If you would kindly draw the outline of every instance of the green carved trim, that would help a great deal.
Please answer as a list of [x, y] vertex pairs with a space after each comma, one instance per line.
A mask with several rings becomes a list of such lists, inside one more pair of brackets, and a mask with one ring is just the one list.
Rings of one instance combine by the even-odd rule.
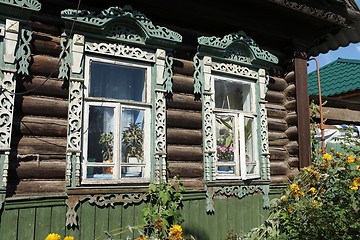
[[17, 73], [25, 75], [29, 75], [28, 69], [29, 67], [30, 56], [31, 56], [30, 42], [32, 39], [32, 31], [29, 29], [25, 27], [26, 28], [21, 29], [21, 43], [16, 53], [16, 58], [18, 61], [18, 66]]
[[22, 9], [27, 9], [35, 11], [40, 11], [41, 7], [41, 3], [36, 0], [0, 0], [0, 4], [4, 4], [9, 5], [16, 7], [18, 7]]
[[133, 10], [130, 5], [126, 5], [124, 8], [116, 7], [111, 7], [102, 11], [99, 14], [85, 10], [77, 10], [69, 9], [61, 11], [61, 17], [70, 22], [76, 19], [77, 24], [75, 27], [80, 31], [84, 31], [84, 27], [88, 32], [99, 33], [105, 37], [122, 40], [135, 43], [156, 43], [153, 45], [159, 45], [159, 40], [161, 45], [165, 45], [170, 42], [177, 43], [182, 41], [182, 37], [179, 33], [157, 25], [154, 25], [150, 19], [140, 12]]
[[222, 198], [227, 198], [234, 197], [240, 199], [241, 199], [249, 195], [251, 195], [259, 193], [263, 193], [263, 207], [268, 209], [270, 200], [269, 201], [270, 185], [268, 184], [266, 185], [245, 185], [225, 186], [207, 187], [206, 191], [207, 201], [206, 199], [207, 203], [206, 209], [208, 213], [213, 213], [214, 211], [214, 204], [213, 199], [217, 198], [221, 199]]
[[195, 70], [193, 75], [194, 79], [194, 94], [201, 94], [202, 90], [202, 73], [203, 75], [202, 71], [202, 67], [201, 60], [198, 54], [195, 54], [194, 59], [193, 57], [194, 67]]
[[258, 61], [262, 64], [278, 64], [278, 58], [272, 54], [267, 51], [260, 48], [255, 42], [255, 41], [248, 36], [242, 31], [241, 31], [227, 35], [222, 38], [213, 36], [213, 37], [198, 37], [199, 51], [205, 55], [208, 53], [222, 59], [225, 59], [245, 64], [252, 64]]
[[59, 57], [61, 60], [61, 64], [59, 68], [59, 73], [58, 78], [63, 79], [69, 79], [70, 72], [70, 68], [72, 61], [70, 53], [69, 54], [70, 47], [72, 43], [71, 39], [68, 39], [68, 38], [65, 32], [61, 34], [60, 43], [62, 50]]
[[173, 73], [172, 69], [173, 61], [173, 57], [171, 53], [167, 53], [165, 58], [165, 62], [164, 75], [163, 73], [165, 91], [168, 93], [172, 93], [172, 85], [173, 87], [172, 81]]

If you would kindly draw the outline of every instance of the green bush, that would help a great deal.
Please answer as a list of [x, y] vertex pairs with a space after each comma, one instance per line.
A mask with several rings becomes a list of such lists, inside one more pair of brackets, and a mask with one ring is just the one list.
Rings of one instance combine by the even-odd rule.
[[279, 199], [274, 199], [270, 211], [270, 215], [263, 225], [253, 230], [241, 239], [326, 239], [336, 240], [339, 239], [360, 239], [360, 146], [359, 138], [353, 138], [350, 129], [346, 138], [341, 141], [343, 152], [335, 152], [333, 148], [328, 153], [322, 154], [322, 150], [315, 150], [313, 154], [313, 165], [303, 168], [286, 190], [283, 196]]

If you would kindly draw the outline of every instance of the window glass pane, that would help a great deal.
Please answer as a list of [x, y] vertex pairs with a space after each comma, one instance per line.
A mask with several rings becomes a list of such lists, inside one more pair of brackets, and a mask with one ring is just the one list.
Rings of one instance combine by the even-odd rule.
[[121, 177], [124, 178], [133, 178], [144, 177], [143, 175], [144, 171], [144, 167], [122, 167], [121, 170]]
[[107, 178], [105, 179], [112, 178], [113, 176], [113, 168], [111, 167], [87, 167], [87, 178]]
[[146, 69], [144, 68], [133, 67], [107, 63], [92, 61], [90, 67], [90, 84], [89, 97], [100, 97], [134, 101], [142, 102], [146, 102], [145, 89], [146, 85], [145, 76]]
[[257, 162], [254, 156], [254, 152], [253, 129], [253, 122], [254, 122], [253, 118], [244, 117], [244, 125], [245, 145], [245, 158], [246, 164], [247, 174], [252, 174], [256, 173], [255, 171], [257, 164]]
[[235, 166], [218, 166], [218, 174], [235, 174]]
[[[133, 164], [131, 165], [142, 164], [143, 166], [144, 156], [144, 117], [145, 111], [143, 110], [122, 108], [121, 122], [122, 144], [122, 151], [121, 156], [123, 164]], [[142, 176], [143, 168], [137, 167], [125, 167], [121, 169], [122, 177], [137, 176]]]
[[216, 79], [215, 80], [215, 108], [230, 109], [247, 111], [251, 111], [250, 85], [242, 82], [234, 82]]
[[234, 117], [232, 116], [220, 115], [216, 115], [216, 134], [217, 144], [216, 148], [217, 150], [217, 158], [219, 162], [233, 162], [234, 160]]
[[113, 158], [114, 128], [114, 108], [109, 107], [91, 106], [89, 108], [89, 117], [88, 138], [88, 143], [87, 162], [102, 162], [106, 163], [113, 162]]

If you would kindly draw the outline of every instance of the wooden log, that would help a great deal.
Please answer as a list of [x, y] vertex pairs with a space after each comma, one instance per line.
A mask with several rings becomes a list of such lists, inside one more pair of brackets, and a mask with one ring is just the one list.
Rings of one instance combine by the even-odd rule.
[[283, 139], [288, 137], [286, 135], [285, 132], [279, 132], [269, 131], [268, 134], [268, 140], [271, 141], [279, 139]]
[[18, 82], [17, 91], [18, 92], [25, 92], [30, 91], [29, 95], [40, 95], [67, 99], [69, 94], [68, 91], [68, 87], [67, 83], [69, 83], [62, 80], [53, 78], [49, 78], [38, 76], [32, 76], [28, 78], [25, 78], [22, 80]]
[[290, 171], [291, 170], [290, 167], [286, 161], [270, 161], [270, 174], [273, 175], [287, 175]]
[[45, 24], [38, 21], [29, 21], [29, 24], [34, 31], [42, 32], [50, 34], [56, 36], [60, 36], [62, 31], [58, 28], [56, 26], [52, 25]]
[[298, 139], [298, 130], [296, 126], [292, 126], [288, 128], [285, 132], [287, 136], [290, 140], [295, 141]]
[[202, 105], [201, 101], [197, 100], [195, 100], [195, 98], [193, 94], [188, 94], [174, 93], [171, 98], [167, 100], [167, 107], [170, 108], [179, 109], [194, 110], [201, 111], [202, 107]]
[[284, 146], [288, 144], [289, 143], [289, 139], [285, 138], [283, 139], [278, 139], [270, 141], [269, 142], [269, 146]]
[[67, 141], [66, 138], [61, 138], [39, 137], [26, 137], [26, 136], [19, 139], [14, 139], [13, 144], [17, 146], [18, 154], [23, 155], [32, 154], [49, 155], [56, 154], [54, 155], [63, 154], [65, 155], [66, 149], [66, 145]]
[[269, 148], [270, 156], [270, 160], [285, 160], [289, 158], [289, 154], [284, 148], [274, 147], [270, 146]]
[[30, 96], [24, 96], [21, 98], [17, 98], [15, 102], [17, 109], [18, 115], [32, 115], [45, 116], [52, 117], [67, 118], [68, 106], [67, 100], [50, 98]]
[[202, 131], [200, 130], [194, 130], [175, 128], [168, 128], [167, 131], [167, 143], [169, 144], [173, 144], [192, 145], [201, 145], [202, 143]]
[[289, 100], [291, 101], [287, 101], [284, 105], [285, 108], [289, 111], [295, 111], [296, 109], [297, 104], [296, 100]]
[[202, 162], [186, 162], [168, 161], [168, 168], [170, 177], [173, 177], [178, 175], [180, 177], [194, 178], [198, 178], [203, 176], [203, 166]]
[[267, 104], [266, 106], [267, 112], [267, 116], [273, 118], [278, 118], [282, 119], [283, 118], [287, 115], [287, 111], [286, 110], [282, 105], [272, 104]]
[[290, 167], [298, 168], [299, 166], [299, 159], [296, 157], [291, 157], [286, 160]]
[[286, 98], [284, 94], [281, 92], [269, 90], [266, 95], [265, 99], [270, 103], [275, 103], [284, 104], [282, 103], [286, 102]]
[[287, 177], [291, 180], [293, 180], [299, 173], [299, 169], [297, 168], [291, 168], [287, 175]]
[[197, 129], [201, 129], [202, 125], [202, 116], [201, 112], [190, 111], [178, 110], [169, 110], [171, 109], [167, 110], [167, 126], [171, 128], [171, 127], [176, 128], [182, 128]]
[[194, 80], [192, 77], [176, 74], [173, 77], [173, 91], [176, 92], [180, 92], [184, 93], [193, 94], [194, 90]]
[[289, 178], [285, 175], [271, 175], [270, 178], [272, 184], [288, 184], [289, 182]]
[[167, 148], [167, 157], [168, 161], [202, 161], [203, 156], [202, 151], [202, 147], [200, 146], [193, 145], [189, 146], [181, 145], [182, 146], [176, 145], [168, 145]]
[[181, 177], [179, 178], [183, 185], [187, 190], [191, 189], [192, 190], [204, 190], [204, 182], [203, 177], [197, 178], [191, 178]]
[[27, 116], [23, 117], [15, 117], [14, 122], [14, 132], [23, 135], [44, 136], [63, 137], [67, 137], [67, 127], [68, 123], [66, 119], [61, 119], [41, 117], [31, 116]]
[[288, 126], [286, 122], [282, 119], [280, 119], [268, 118], [268, 128], [269, 130], [280, 131], [286, 131], [288, 128]]
[[294, 98], [296, 94], [296, 88], [294, 84], [289, 84], [287, 88], [285, 88], [284, 92], [287, 97], [289, 98], [287, 99], [291, 98]]
[[285, 149], [290, 153], [288, 154], [295, 155], [299, 154], [299, 146], [297, 141], [292, 141], [288, 143], [285, 147]]
[[65, 181], [59, 180], [21, 180], [17, 185], [12, 187], [16, 187], [15, 194], [19, 196], [22, 195], [26, 195], [45, 194], [43, 193], [49, 194], [53, 194], [57, 193], [61, 194], [64, 193], [65, 189]]
[[282, 78], [274, 77], [270, 77], [269, 83], [268, 85], [268, 89], [276, 91], [283, 91], [288, 85], [286, 81]]
[[30, 66], [30, 73], [37, 75], [48, 77], [57, 77], [59, 73], [59, 69], [60, 63], [59, 59], [54, 57], [43, 55], [37, 55], [33, 56], [33, 62]]
[[298, 116], [297, 116], [296, 112], [291, 112], [287, 114], [284, 118], [284, 119], [288, 124], [289, 125], [297, 125]]
[[19, 161], [18, 166], [11, 166], [16, 169], [16, 171], [18, 178], [23, 179], [64, 179], [65, 177], [65, 169], [66, 165], [65, 161], [31, 161], [27, 162], [20, 162]]
[[284, 80], [288, 83], [293, 83], [295, 80], [295, 73], [296, 72], [292, 71], [288, 73], [287, 73], [284, 78]]
[[51, 36], [52, 35], [36, 32], [33, 35], [33, 37], [32, 54], [39, 55], [47, 55], [55, 57], [59, 57], [62, 50], [60, 44], [60, 39], [59, 37]]
[[180, 74], [193, 77], [194, 72], [194, 65], [192, 61], [184, 60], [185, 59], [174, 58], [173, 67], [174, 73]]

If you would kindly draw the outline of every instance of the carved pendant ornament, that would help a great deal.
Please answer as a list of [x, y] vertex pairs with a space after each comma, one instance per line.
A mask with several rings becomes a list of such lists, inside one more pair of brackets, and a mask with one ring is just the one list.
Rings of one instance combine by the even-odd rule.
[[34, 10], [35, 11], [39, 11], [41, 8], [41, 3], [38, 2], [40, 1], [34, 0], [0, 0], [0, 4], [5, 4], [17, 7], [24, 9]]

